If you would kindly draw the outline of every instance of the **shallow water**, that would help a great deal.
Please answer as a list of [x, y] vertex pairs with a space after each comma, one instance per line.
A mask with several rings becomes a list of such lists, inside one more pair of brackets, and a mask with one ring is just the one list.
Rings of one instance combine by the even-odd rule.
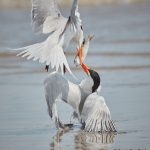
[[[45, 37], [36, 36], [31, 32], [30, 23], [29, 10], [18, 10], [0, 11], [0, 97], [0, 149], [4, 150], [13, 149], [11, 150], [38, 149], [78, 149], [76, 150], [85, 149], [150, 149], [150, 116], [149, 102], [150, 94], [150, 21], [150, 3], [143, 4], [119, 5], [108, 6], [86, 7], [81, 8], [81, 13], [84, 23], [85, 32], [94, 33], [95, 37], [91, 44], [90, 51], [86, 63], [100, 73], [102, 81], [102, 90], [101, 95], [103, 95], [110, 110], [118, 131], [117, 135], [110, 134], [106, 135], [87, 133], [80, 130], [80, 126], [76, 120], [73, 130], [57, 133], [55, 127], [48, 116], [44, 93], [43, 82], [47, 74], [44, 70], [44, 66], [40, 65], [36, 62], [28, 61], [17, 57], [8, 51], [3, 51], [7, 47], [19, 47], [34, 43], [37, 41], [42, 41]], [[59, 112], [61, 112], [61, 117], [64, 122], [70, 122], [70, 116], [72, 109], [64, 103], [59, 103]], [[68, 59], [75, 74], [80, 80], [86, 76], [80, 71], [82, 70], [74, 68], [72, 61], [74, 56], [69, 54]], [[66, 76], [71, 80], [73, 79], [67, 74]]]

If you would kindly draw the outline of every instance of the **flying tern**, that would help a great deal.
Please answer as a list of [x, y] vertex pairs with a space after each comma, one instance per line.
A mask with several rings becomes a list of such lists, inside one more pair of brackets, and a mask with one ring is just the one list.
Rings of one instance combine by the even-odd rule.
[[50, 64], [51, 68], [57, 70], [55, 71], [61, 70], [62, 74], [64, 73], [64, 67], [72, 74], [66, 58], [64, 53], [67, 49], [71, 41], [74, 41], [76, 45], [78, 56], [81, 57], [80, 55], [82, 50], [82, 44], [84, 35], [83, 34], [82, 22], [80, 16], [80, 14], [78, 8], [78, 0], [73, 0], [73, 2], [70, 14], [68, 18], [64, 17], [61, 13], [56, 2], [56, 0], [32, 0], [32, 20], [33, 30], [37, 33], [49, 34], [49, 37], [43, 42], [39, 43], [29, 46], [17, 49], [22, 51], [18, 54], [18, 56], [27, 57], [27, 59], [33, 59], [34, 61], [39, 60], [40, 63], [45, 63], [46, 65], [46, 69], [48, 70]]

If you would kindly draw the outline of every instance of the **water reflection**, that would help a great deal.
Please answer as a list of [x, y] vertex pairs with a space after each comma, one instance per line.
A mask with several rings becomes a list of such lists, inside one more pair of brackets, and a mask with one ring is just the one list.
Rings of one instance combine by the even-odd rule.
[[60, 149], [60, 145], [62, 140], [62, 138], [64, 134], [70, 132], [68, 131], [72, 131], [69, 129], [65, 129], [67, 130], [61, 130], [57, 131], [56, 135], [53, 137], [53, 140], [51, 144], [50, 142], [50, 149], [53, 150], [59, 150]]
[[[65, 146], [60, 144], [62, 144], [62, 140], [64, 135], [71, 132], [71, 134], [74, 134], [73, 142], [75, 143], [70, 145], [74, 145], [74, 149], [77, 150], [86, 150], [101, 149], [105, 150], [109, 148], [110, 148], [111, 144], [113, 144], [115, 140], [116, 133], [88, 133], [81, 130], [80, 130], [76, 132], [75, 133], [68, 129], [69, 130], [64, 130], [58, 131], [54, 137], [53, 136], [53, 141], [50, 145], [50, 149], [53, 150], [59, 150], [60, 148]], [[72, 138], [71, 135], [70, 138]], [[68, 144], [67, 141], [66, 143]]]
[[79, 150], [86, 149], [90, 150], [97, 149], [108, 149], [109, 146], [113, 143], [114, 143], [116, 133], [100, 133], [102, 134], [98, 133], [87, 133], [83, 131], [81, 131], [77, 134], [79, 135], [75, 135], [75, 141], [74, 139], [75, 145], [75, 149]]

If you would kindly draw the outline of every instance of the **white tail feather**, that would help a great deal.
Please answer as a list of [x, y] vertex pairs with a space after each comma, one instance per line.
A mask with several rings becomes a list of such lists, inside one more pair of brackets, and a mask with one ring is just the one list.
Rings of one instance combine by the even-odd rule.
[[76, 78], [73, 74], [69, 66], [66, 58], [64, 54], [63, 50], [61, 46], [55, 44], [51, 45], [47, 42], [49, 41], [47, 40], [42, 43], [39, 43], [29, 46], [17, 49], [14, 50], [22, 51], [16, 56], [18, 56], [27, 57], [28, 61], [29, 59], [33, 59], [33, 61], [35, 61], [39, 60], [40, 63], [46, 63], [46, 65], [51, 65], [51, 68], [55, 68], [57, 72], [60, 68], [62, 74], [64, 74], [63, 71], [63, 66], [65, 66], [69, 73], [76, 79]]

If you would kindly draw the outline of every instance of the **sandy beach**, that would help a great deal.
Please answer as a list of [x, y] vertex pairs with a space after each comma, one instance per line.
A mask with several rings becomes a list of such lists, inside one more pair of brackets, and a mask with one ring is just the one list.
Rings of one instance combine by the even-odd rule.
[[[119, 134], [104, 134], [106, 135], [86, 133], [80, 130], [80, 125], [77, 121], [73, 121], [75, 125], [72, 130], [58, 133], [53, 123], [49, 117], [47, 112], [47, 108], [45, 99], [43, 82], [47, 75], [44, 69], [44, 65], [37, 62], [28, 61], [22, 58], [16, 56], [16, 52], [6, 49], [20, 47], [35, 43], [44, 40], [45, 36], [34, 35], [31, 29], [30, 22], [30, 10], [0, 10], [0, 150], [45, 150], [52, 149], [71, 150], [69, 149], [83, 150], [87, 149], [92, 150], [96, 149], [113, 150], [139, 150], [146, 150], [150, 149], [150, 102], [150, 14], [150, 3], [140, 3], [136, 4], [115, 5], [83, 6], [80, 9], [84, 25], [84, 30], [87, 36], [90, 32], [95, 35], [95, 39], [91, 42], [90, 49], [86, 62], [89, 66], [99, 72], [102, 80], [102, 89], [101, 94], [105, 99], [110, 110]], [[67, 105], [63, 103], [59, 103], [59, 111], [63, 122], [69, 122], [72, 109]], [[73, 50], [67, 54], [68, 60], [75, 75], [81, 80], [86, 76], [79, 67], [76, 69], [73, 63], [74, 54]], [[67, 72], [66, 77], [73, 81], [72, 77]], [[67, 8], [64, 13], [70, 9]]]

